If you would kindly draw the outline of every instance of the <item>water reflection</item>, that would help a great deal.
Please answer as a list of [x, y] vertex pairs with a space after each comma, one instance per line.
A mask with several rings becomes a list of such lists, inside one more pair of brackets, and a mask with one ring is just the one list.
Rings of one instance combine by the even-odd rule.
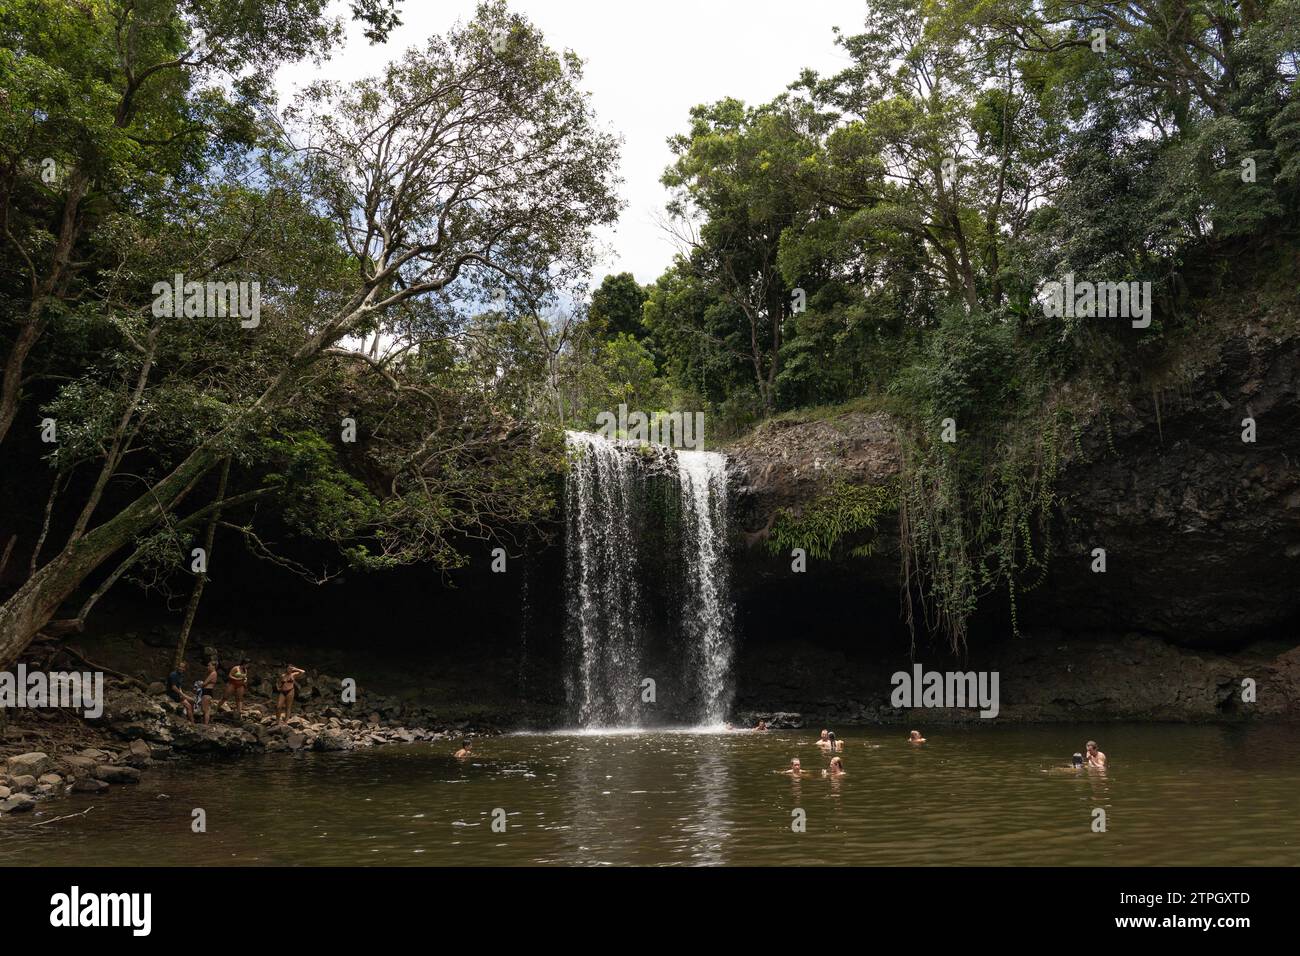
[[[1288, 728], [1116, 725], [1103, 728], [1023, 727], [930, 730], [924, 747], [909, 746], [896, 728], [843, 729], [845, 777], [821, 777], [830, 755], [811, 745], [816, 733], [672, 733], [509, 736], [479, 741], [473, 759], [454, 761], [446, 746], [415, 745], [341, 754], [306, 754], [187, 764], [150, 772], [138, 788], [54, 802], [34, 815], [0, 817], [0, 864], [54, 865], [553, 864], [611, 865], [898, 864], [1203, 865], [1300, 864], [1300, 827], [1293, 810], [1300, 781], [1300, 741]], [[1091, 736], [1111, 758], [1107, 771], [1068, 771], [1069, 755]], [[31, 824], [94, 805], [86, 816], [35, 829]], [[811, 775], [795, 779], [778, 773], [797, 755]], [[191, 832], [191, 810], [206, 809], [208, 833]], [[795, 808], [806, 811], [806, 833], [790, 829]], [[494, 809], [506, 811], [507, 832], [492, 832]], [[1091, 829], [1096, 809], [1107, 812], [1106, 833]]]

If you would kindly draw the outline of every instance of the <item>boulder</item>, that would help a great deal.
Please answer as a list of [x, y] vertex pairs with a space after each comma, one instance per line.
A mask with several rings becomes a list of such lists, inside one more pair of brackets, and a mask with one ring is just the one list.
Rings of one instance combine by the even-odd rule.
[[92, 771], [99, 761], [86, 756], [78, 755], [68, 755], [60, 758], [58, 762], [67, 775], [74, 777], [83, 776]]
[[12, 813], [27, 812], [33, 810], [36, 802], [34, 798], [26, 794], [19, 793], [11, 796], [0, 803], [0, 813]]
[[317, 736], [313, 744], [313, 749], [319, 751], [345, 751], [353, 748], [353, 741], [347, 734], [337, 729], [326, 729]]
[[9, 787], [5, 786], [0, 786], [0, 801], [11, 797], [12, 791]]
[[289, 734], [285, 740], [286, 745], [292, 750], [300, 750], [306, 745], [306, 735], [300, 732], [295, 732]]
[[94, 777], [108, 783], [123, 784], [134, 784], [140, 782], [141, 774], [138, 769], [127, 766], [101, 764], [95, 768]]
[[42, 752], [30, 752], [8, 758], [7, 769], [10, 776], [20, 776], [29, 775], [36, 777], [51, 770], [53, 762], [49, 756]]
[[109, 790], [109, 785], [104, 781], [87, 776], [79, 778], [73, 783], [71, 788], [74, 793], [101, 793]]
[[24, 792], [32, 790], [37, 786], [37, 778], [29, 774], [13, 776], [10, 779], [9, 785], [14, 791]]
[[63, 783], [63, 779], [58, 773], [47, 773], [40, 776], [37, 781], [38, 785], [57, 787]]

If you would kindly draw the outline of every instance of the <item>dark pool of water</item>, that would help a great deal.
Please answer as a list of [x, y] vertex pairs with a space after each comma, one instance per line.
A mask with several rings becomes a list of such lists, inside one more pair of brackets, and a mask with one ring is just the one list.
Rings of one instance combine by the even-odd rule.
[[[844, 728], [846, 778], [793, 780], [778, 773], [794, 755], [817, 774], [827, 763], [811, 732], [518, 735], [479, 740], [474, 758], [457, 762], [447, 746], [418, 744], [338, 754], [271, 755], [218, 762], [185, 762], [149, 772], [140, 787], [46, 803], [38, 813], [0, 818], [0, 865], [531, 865], [848, 864], [871, 865], [1300, 865], [1300, 733], [1287, 726], [1053, 725], [929, 730], [925, 746], [911, 747], [897, 728]], [[1106, 772], [1061, 770], [1089, 736], [1098, 740], [1112, 763]], [[91, 806], [85, 816], [37, 827], [33, 824]], [[205, 810], [207, 833], [191, 830], [195, 808]], [[1106, 810], [1106, 832], [1092, 831], [1095, 809]], [[796, 809], [806, 816], [806, 832], [791, 830]], [[505, 833], [491, 825], [504, 811]]]

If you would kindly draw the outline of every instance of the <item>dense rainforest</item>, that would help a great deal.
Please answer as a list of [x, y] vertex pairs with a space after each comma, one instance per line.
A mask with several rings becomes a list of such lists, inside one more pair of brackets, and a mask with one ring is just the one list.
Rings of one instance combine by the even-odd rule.
[[[1276, 340], [1296, 337], [1300, 194], [1300, 0], [1135, 0], [1119, 3], [1006, 0], [872, 0], [857, 27], [835, 36], [847, 66], [833, 76], [792, 69], [786, 90], [766, 104], [727, 99], [695, 107], [672, 141], [664, 222], [680, 252], [649, 286], [624, 273], [597, 280], [596, 231], [618, 220], [618, 141], [583, 95], [581, 53], [554, 50], [531, 22], [497, 1], [358, 84], [321, 81], [279, 104], [272, 81], [281, 66], [334, 54], [345, 31], [323, 0], [6, 0], [0, 21], [0, 663], [15, 660], [35, 640], [81, 633], [106, 593], [139, 587], [174, 615], [182, 642], [201, 612], [208, 565], [233, 552], [315, 585], [352, 573], [397, 580], [408, 566], [454, 572], [486, 541], [516, 555], [554, 531], [565, 464], [564, 428], [590, 429], [610, 409], [705, 412], [709, 446], [752, 450], [788, 423], [867, 419], [886, 424], [892, 466], [872, 473], [835, 473], [755, 522], [766, 549], [888, 558], [913, 631], [959, 649], [981, 607], [994, 603], [1014, 631], [1019, 604], [1050, 571], [1067, 465], [1113, 452], [1134, 397], [1179, 393], [1196, 367], [1262, 322]], [[400, 22], [399, 6], [371, 0], [351, 5], [373, 43]], [[1239, 444], [1255, 409], [1224, 395], [1223, 441]], [[1129, 311], [1108, 314], [1103, 297], [1059, 298], [1084, 286], [1124, 290]], [[239, 288], [238, 309], [210, 309], [214, 289]]]

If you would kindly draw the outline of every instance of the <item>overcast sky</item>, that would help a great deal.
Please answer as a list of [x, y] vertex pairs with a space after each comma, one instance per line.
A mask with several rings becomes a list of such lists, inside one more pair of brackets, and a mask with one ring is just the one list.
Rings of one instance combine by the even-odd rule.
[[[853, 33], [860, 30], [864, 0], [650, 0], [511, 0], [511, 7], [524, 13], [541, 28], [553, 49], [573, 49], [586, 63], [584, 82], [599, 120], [624, 138], [621, 167], [626, 207], [617, 228], [599, 237], [610, 252], [593, 285], [606, 273], [631, 271], [642, 284], [655, 280], [671, 260], [674, 248], [655, 221], [667, 198], [658, 178], [671, 158], [665, 139], [686, 129], [689, 107], [731, 95], [755, 104], [779, 94], [805, 66], [827, 74], [845, 66], [848, 58], [834, 44], [832, 25]], [[372, 46], [353, 28], [347, 44], [322, 69], [333, 79], [348, 79], [371, 74], [402, 50], [472, 15], [476, 0], [405, 0], [401, 9], [402, 25], [384, 46]], [[298, 86], [317, 75], [314, 66], [306, 64], [283, 70], [279, 84], [284, 103]]]

